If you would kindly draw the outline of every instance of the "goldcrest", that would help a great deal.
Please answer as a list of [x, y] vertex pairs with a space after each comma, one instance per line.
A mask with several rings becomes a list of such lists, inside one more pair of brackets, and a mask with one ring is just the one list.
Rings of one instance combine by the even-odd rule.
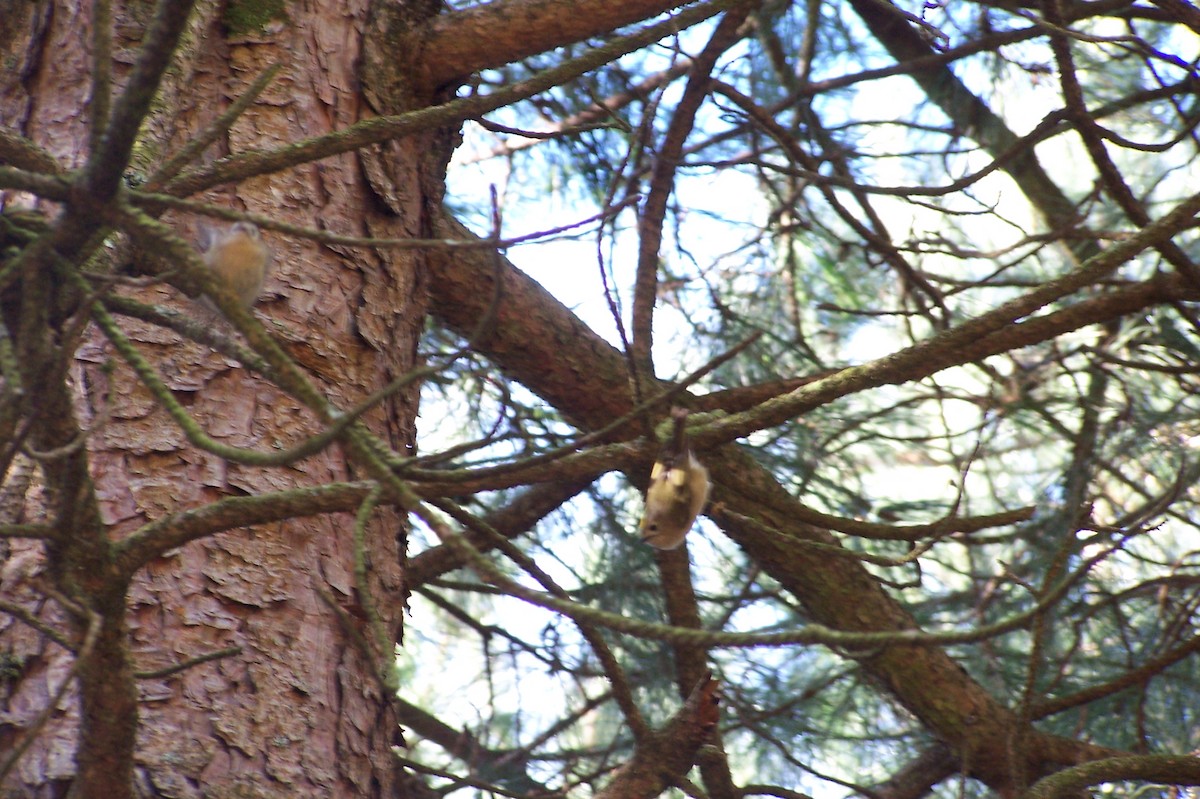
[[254, 305], [263, 287], [270, 262], [270, 253], [256, 225], [248, 222], [240, 221], [235, 223], [226, 231], [214, 235], [210, 232], [211, 244], [203, 255], [204, 262], [237, 297], [243, 306], [248, 309]]
[[671, 413], [675, 430], [653, 467], [645, 499], [645, 511], [639, 528], [642, 540], [659, 549], [673, 549], [679, 546], [707, 501], [710, 484], [707, 470], [696, 458], [689, 447], [685, 426], [688, 413], [685, 409], [674, 408]]

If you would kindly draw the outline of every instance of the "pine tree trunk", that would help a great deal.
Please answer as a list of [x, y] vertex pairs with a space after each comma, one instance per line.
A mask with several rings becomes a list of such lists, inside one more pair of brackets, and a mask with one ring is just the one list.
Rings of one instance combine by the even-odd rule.
[[[160, 796], [380, 797], [406, 795], [391, 749], [398, 741], [397, 726], [373, 662], [346, 629], [369, 639], [354, 578], [353, 515], [326, 514], [236, 529], [187, 544], [139, 571], [124, 598], [126, 614], [100, 633], [114, 665], [146, 673], [229, 647], [238, 652], [165, 676], [137, 680], [137, 718], [118, 721], [98, 715], [83, 735], [137, 721], [132, 775], [122, 765], [120, 735], [81, 746], [81, 720], [91, 712], [79, 684], [101, 692], [103, 674], [75, 680], [2, 789], [38, 797], [103, 795], [127, 776], [141, 794]], [[370, 116], [357, 72], [370, 22], [367, 0], [348, 3], [286, 4], [274, 16], [257, 4], [233, 4], [219, 17], [209, 4], [194, 10], [135, 153], [134, 186], [223, 111], [274, 61], [285, 65], [255, 104], [202, 157], [202, 161], [324, 134]], [[266, 230], [274, 265], [255, 312], [332, 402], [344, 410], [413, 367], [426, 304], [422, 253], [332, 247]], [[192, 446], [93, 326], [78, 343], [71, 378], [77, 422], [87, 429], [88, 464], [109, 538], [116, 541], [152, 521], [220, 499], [358, 477], [343, 448], [335, 444], [291, 466], [264, 468], [234, 464]], [[303, 226], [356, 236], [428, 237], [430, 208], [439, 202], [447, 141], [415, 137], [379, 148], [367, 159], [347, 154], [209, 191], [197, 199]], [[82, 163], [88, 149], [92, 5], [59, 0], [51, 4], [3, 4], [5, 69], [0, 72], [0, 126], [27, 136], [69, 167]], [[222, 444], [270, 452], [283, 449], [322, 429], [300, 403], [224, 356], [143, 322], [117, 321], [203, 428]], [[22, 741], [74, 663], [74, 655], [5, 614], [0, 617], [0, 647], [7, 665], [0, 719], [0, 759]], [[68, 635], [81, 636], [46, 590], [63, 588], [40, 541], [7, 541], [0, 594]], [[366, 531], [371, 601], [396, 640], [402, 624], [405, 529], [401, 513], [376, 510]], [[367, 424], [402, 454], [413, 447], [418, 387], [414, 384], [366, 415]], [[150, 7], [137, 3], [114, 8], [114, 91], [119, 94], [149, 21]], [[223, 330], [226, 323], [201, 304], [160, 283], [119, 290], [147, 302], [170, 306]], [[189, 241], [197, 240], [196, 218], [170, 211], [161, 218]], [[28, 520], [46, 503], [34, 471], [21, 513]], [[13, 192], [2, 196], [9, 209], [29, 200]], [[408, 104], [429, 103], [429, 94], [412, 91]]]

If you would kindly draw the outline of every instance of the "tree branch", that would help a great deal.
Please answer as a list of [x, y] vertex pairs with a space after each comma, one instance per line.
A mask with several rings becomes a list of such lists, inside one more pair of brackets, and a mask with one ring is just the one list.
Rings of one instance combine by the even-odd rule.
[[413, 39], [421, 49], [415, 62], [422, 65], [429, 86], [445, 85], [484, 69], [499, 67], [540, 53], [579, 42], [594, 36], [609, 35], [616, 30], [687, 4], [688, 0], [580, 0], [566, 4], [558, 0], [499, 0], [434, 17], [426, 28], [413, 33]]

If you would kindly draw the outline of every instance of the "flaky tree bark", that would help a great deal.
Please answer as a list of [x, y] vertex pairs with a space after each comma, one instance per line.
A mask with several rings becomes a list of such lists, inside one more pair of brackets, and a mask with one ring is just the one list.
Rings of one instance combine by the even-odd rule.
[[[112, 587], [93, 657], [107, 672], [81, 664], [82, 703], [70, 690], [8, 783], [27, 796], [57, 796], [73, 780], [86, 796], [120, 796], [130, 777], [128, 744], [137, 725], [134, 782], [153, 795], [204, 795], [396, 796], [396, 722], [377, 676], [380, 666], [352, 644], [346, 626], [362, 614], [353, 579], [353, 517], [342, 514], [237, 529], [181, 547], [148, 564], [123, 595]], [[286, 65], [258, 100], [203, 159], [325, 134], [376, 113], [362, 100], [357, 72], [370, 5], [363, 1], [288, 7], [286, 19], [255, 18], [249, 5], [192, 13], [127, 178], [136, 183], [226, 109], [274, 61]], [[93, 331], [83, 336], [72, 372], [74, 407], [57, 410], [94, 429], [87, 451], [103, 539], [117, 540], [149, 522], [220, 499], [346, 479], [356, 472], [338, 446], [280, 470], [233, 464], [192, 447], [103, 337]], [[339, 250], [267, 233], [275, 264], [258, 308], [331, 400], [344, 409], [412, 367], [425, 304], [419, 252]], [[208, 202], [308, 227], [396, 238], [424, 236], [427, 198], [440, 199], [445, 145], [421, 136], [388, 147], [390, 176], [367, 174], [353, 154], [209, 191]], [[0, 124], [35, 141], [68, 167], [80, 165], [88, 146], [91, 17], [86, 4], [21, 5], [25, 19], [6, 16], [10, 54], [21, 68], [4, 70]], [[139, 322], [120, 325], [205, 429], [222, 444], [268, 451], [288, 446], [321, 428], [295, 399], [211, 350]], [[6, 615], [0, 622], [9, 655], [22, 665], [0, 727], [8, 744], [15, 744], [69, 673], [72, 655]], [[367, 531], [372, 599], [392, 636], [398, 638], [403, 602], [403, 523], [395, 512], [378, 512]], [[47, 571], [40, 542], [13, 542], [0, 590], [58, 627], [67, 620], [46, 598], [47, 586], [68, 594], [70, 580]], [[370, 415], [370, 425], [402, 453], [414, 443], [415, 384]], [[106, 682], [123, 691], [132, 670], [149, 672], [223, 649], [227, 656], [175, 673], [136, 682], [139, 716], [130, 712], [129, 696], [96, 704]], [[115, 9], [115, 53], [136, 52], [146, 26], [141, 5]], [[211, 311], [160, 284], [134, 291], [138, 299], [168, 305], [231, 332]], [[193, 219], [169, 212], [161, 220], [193, 239]], [[76, 764], [82, 710], [85, 732], [104, 739], [84, 744]], [[32, 496], [24, 514], [33, 519], [47, 504]], [[406, 188], [378, 201], [388, 179]], [[417, 93], [408, 102], [427, 104], [432, 95]], [[403, 8], [415, 24], [422, 10]], [[117, 66], [116, 87], [128, 76]]]

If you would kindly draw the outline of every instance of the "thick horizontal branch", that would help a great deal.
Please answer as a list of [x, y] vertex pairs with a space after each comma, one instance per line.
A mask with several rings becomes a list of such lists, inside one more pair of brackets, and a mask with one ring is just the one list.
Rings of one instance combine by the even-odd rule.
[[416, 63], [422, 64], [428, 85], [440, 86], [484, 69], [502, 66], [530, 56], [599, 36], [686, 4], [686, 0], [578, 0], [569, 4], [557, 0], [499, 0], [434, 17], [426, 28], [414, 33], [413, 38], [421, 49]]
[[1104, 759], [1072, 767], [1045, 778], [1034, 785], [1025, 796], [1029, 799], [1064, 799], [1081, 795], [1087, 787], [1107, 782], [1138, 781], [1176, 785], [1200, 785], [1200, 757], [1157, 755], [1145, 755]]

